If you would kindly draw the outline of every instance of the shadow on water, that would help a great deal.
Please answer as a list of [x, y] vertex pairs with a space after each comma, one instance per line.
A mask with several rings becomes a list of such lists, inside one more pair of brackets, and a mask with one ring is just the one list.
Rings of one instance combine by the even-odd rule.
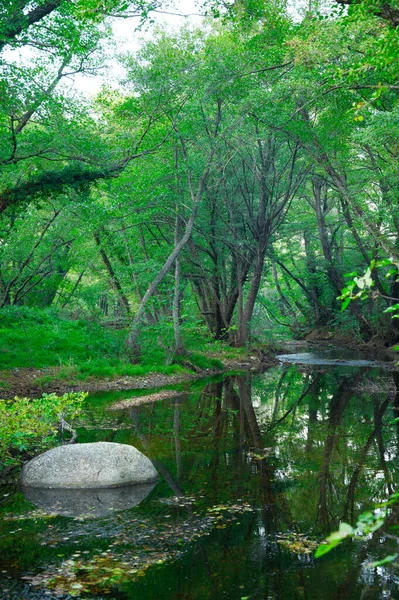
[[[106, 509], [90, 519], [79, 513], [78, 502], [72, 499], [63, 515], [75, 515], [75, 519], [47, 514], [54, 499], [30, 497], [31, 503], [18, 493], [4, 507], [0, 542], [3, 577], [0, 587], [0, 597], [15, 599], [86, 597], [152, 600], [201, 599], [339, 600], [399, 598], [399, 574], [392, 565], [369, 569], [367, 563], [394, 552], [399, 541], [383, 529], [372, 534], [366, 543], [349, 541], [318, 561], [313, 558], [314, 546], [342, 521], [354, 523], [359, 513], [388, 498], [398, 481], [399, 426], [392, 421], [399, 415], [399, 394], [395, 394], [391, 375], [364, 368], [327, 368], [303, 372], [294, 366], [273, 369], [261, 375], [232, 376], [203, 385], [196, 383], [189, 395], [114, 412], [106, 410], [115, 399], [116, 394], [97, 394], [90, 398], [78, 432], [80, 442], [107, 441], [133, 444], [151, 458], [162, 478], [137, 507], [124, 510], [133, 504], [131, 496], [99, 501]], [[82, 498], [80, 506], [96, 505]], [[394, 512], [390, 520], [399, 521]]]

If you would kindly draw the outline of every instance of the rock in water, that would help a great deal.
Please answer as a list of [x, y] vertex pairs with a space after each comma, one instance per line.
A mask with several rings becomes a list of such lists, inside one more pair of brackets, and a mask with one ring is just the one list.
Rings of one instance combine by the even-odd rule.
[[45, 488], [82, 489], [95, 488], [108, 488], [119, 487], [134, 484], [141, 484], [154, 482], [158, 476], [157, 472], [150, 459], [132, 446], [123, 444], [103, 442], [61, 446], [50, 450], [36, 457], [24, 465], [21, 477], [22, 486]]

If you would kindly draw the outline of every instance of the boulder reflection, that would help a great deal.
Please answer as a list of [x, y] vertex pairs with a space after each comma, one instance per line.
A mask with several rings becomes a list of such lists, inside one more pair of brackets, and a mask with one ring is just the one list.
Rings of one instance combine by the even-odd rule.
[[29, 501], [47, 513], [55, 513], [62, 516], [93, 518], [112, 516], [114, 512], [123, 511], [135, 507], [149, 495], [156, 483], [150, 483], [116, 488], [79, 490], [63, 489], [22, 488], [23, 493]]

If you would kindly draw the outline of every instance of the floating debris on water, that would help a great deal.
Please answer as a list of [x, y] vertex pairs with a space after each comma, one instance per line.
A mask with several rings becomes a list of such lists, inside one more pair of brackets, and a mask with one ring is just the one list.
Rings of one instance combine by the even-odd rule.
[[181, 391], [169, 390], [165, 390], [157, 393], [132, 398], [120, 401], [113, 404], [109, 407], [109, 410], [118, 410], [132, 407], [141, 405], [147, 403], [180, 397], [185, 394]]
[[281, 534], [277, 535], [277, 541], [280, 545], [294, 553], [299, 554], [313, 554], [314, 550], [321, 544], [317, 541], [311, 539], [304, 534], [294, 533], [289, 533], [285, 534]]

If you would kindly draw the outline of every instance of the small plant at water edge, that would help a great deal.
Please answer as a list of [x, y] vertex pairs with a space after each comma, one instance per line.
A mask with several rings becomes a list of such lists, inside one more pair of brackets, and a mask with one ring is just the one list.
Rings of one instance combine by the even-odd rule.
[[42, 398], [36, 399], [22, 398], [16, 397], [12, 400], [0, 400], [0, 451], [1, 461], [4, 466], [8, 466], [19, 463], [23, 457], [30, 456], [55, 444], [56, 437], [62, 424], [70, 422], [81, 412], [83, 402], [88, 394], [82, 393], [68, 393], [61, 396], [43, 394]]

